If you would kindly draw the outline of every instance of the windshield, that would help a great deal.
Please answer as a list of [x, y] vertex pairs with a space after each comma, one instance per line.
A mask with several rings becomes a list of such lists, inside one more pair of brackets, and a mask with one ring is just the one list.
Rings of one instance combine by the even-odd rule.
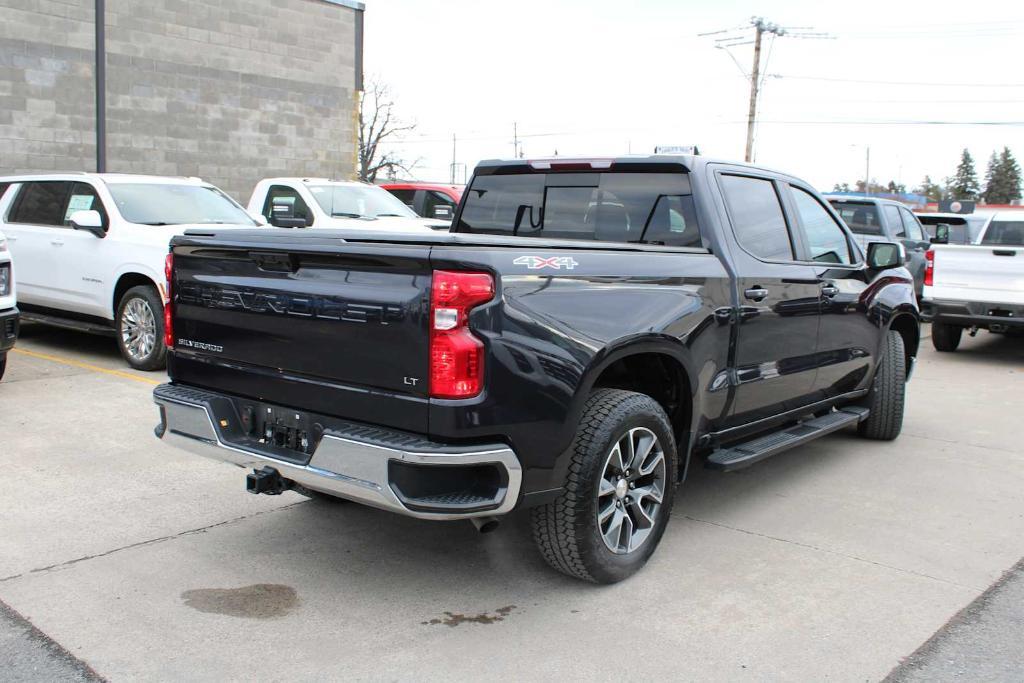
[[309, 188], [317, 202], [328, 215], [335, 217], [346, 217], [372, 219], [389, 216], [417, 218], [417, 214], [406, 206], [403, 202], [382, 188], [370, 185], [311, 185]]
[[1024, 221], [992, 221], [985, 232], [980, 243], [983, 245], [1020, 246], [1024, 246]]
[[219, 190], [210, 186], [175, 184], [129, 183], [108, 183], [108, 188], [121, 215], [128, 222], [147, 225], [208, 224], [237, 224], [251, 226], [258, 225], [241, 207]]
[[877, 236], [882, 236], [883, 232], [876, 205], [869, 203], [861, 203], [833, 200], [829, 202], [840, 215], [851, 231], [857, 234]]

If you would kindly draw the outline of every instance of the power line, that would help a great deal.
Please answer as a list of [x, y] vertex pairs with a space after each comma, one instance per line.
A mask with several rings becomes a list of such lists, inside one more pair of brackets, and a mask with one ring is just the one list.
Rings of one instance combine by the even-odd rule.
[[837, 78], [831, 77], [776, 74], [769, 74], [773, 78], [796, 80], [805, 80], [825, 82], [851, 83], [881, 85], [893, 85], [935, 87], [969, 87], [992, 88], [1024, 88], [1024, 83], [976, 83], [930, 82], [857, 79]]

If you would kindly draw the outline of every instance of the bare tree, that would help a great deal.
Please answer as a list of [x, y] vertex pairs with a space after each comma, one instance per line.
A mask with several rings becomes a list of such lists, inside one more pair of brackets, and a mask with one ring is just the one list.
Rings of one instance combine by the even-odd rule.
[[385, 151], [381, 149], [381, 143], [402, 133], [414, 130], [417, 124], [400, 119], [394, 112], [395, 106], [389, 86], [376, 78], [370, 78], [360, 103], [359, 116], [359, 179], [369, 182], [374, 182], [380, 172], [393, 178], [399, 170], [409, 173], [416, 164], [407, 162], [401, 158], [393, 151]]

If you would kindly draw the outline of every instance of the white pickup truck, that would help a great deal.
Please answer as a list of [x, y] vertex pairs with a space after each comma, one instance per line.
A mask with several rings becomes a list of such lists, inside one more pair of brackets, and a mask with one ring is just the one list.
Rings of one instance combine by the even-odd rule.
[[165, 366], [164, 305], [166, 296], [164, 266], [171, 236], [182, 234], [187, 228], [232, 225], [253, 228], [263, 224], [217, 188], [196, 178], [80, 173], [50, 174], [0, 177], [0, 226], [18, 268], [19, 303], [22, 319], [85, 331], [116, 336], [123, 357], [134, 369], [155, 370]]
[[979, 328], [999, 333], [1024, 333], [1024, 215], [1010, 212], [996, 213], [982, 231], [975, 245], [941, 244], [945, 237], [941, 233], [926, 255], [926, 270], [921, 305], [923, 314], [932, 319], [932, 342], [937, 351], [951, 352], [957, 349], [964, 329], [970, 329], [972, 336]]
[[322, 178], [305, 178], [283, 177], [264, 179], [257, 184], [248, 203], [249, 213], [261, 215], [273, 226], [288, 228], [332, 228], [383, 231], [393, 231], [397, 233], [431, 233], [450, 230], [450, 221], [422, 218], [395, 196], [378, 186], [352, 181], [334, 181]]
[[17, 337], [19, 319], [16, 304], [16, 297], [13, 264], [4, 234], [0, 231], [0, 380], [3, 376], [6, 368], [7, 353], [13, 346]]

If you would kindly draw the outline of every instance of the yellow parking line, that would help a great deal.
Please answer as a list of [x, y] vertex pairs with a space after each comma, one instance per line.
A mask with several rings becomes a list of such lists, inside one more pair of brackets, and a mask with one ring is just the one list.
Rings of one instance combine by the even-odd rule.
[[152, 379], [131, 374], [131, 373], [110, 369], [70, 359], [28, 350], [16, 347], [10, 352], [27, 355], [31, 357], [67, 365], [96, 372], [124, 378], [140, 382], [151, 385], [157, 385], [162, 383], [158, 380]]

